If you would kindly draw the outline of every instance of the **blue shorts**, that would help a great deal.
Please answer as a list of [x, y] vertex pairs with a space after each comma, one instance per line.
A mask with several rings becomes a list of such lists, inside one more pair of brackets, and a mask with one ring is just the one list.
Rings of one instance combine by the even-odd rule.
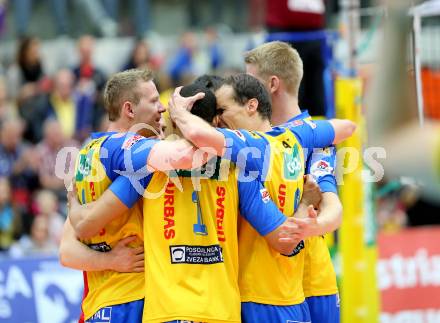
[[100, 309], [91, 317], [84, 323], [123, 323], [142, 322], [142, 318], [144, 303], [144, 299], [135, 301], [122, 304], [114, 305], [106, 307]]
[[244, 302], [241, 304], [242, 314], [242, 323], [265, 323], [269, 322], [274, 323], [310, 323], [311, 321], [309, 310], [306, 302], [297, 305], [285, 306], [278, 306], [248, 302]]
[[311, 318], [313, 323], [340, 323], [340, 307], [339, 294], [332, 294], [334, 295], [323, 296], [307, 297], [306, 301], [309, 307]]

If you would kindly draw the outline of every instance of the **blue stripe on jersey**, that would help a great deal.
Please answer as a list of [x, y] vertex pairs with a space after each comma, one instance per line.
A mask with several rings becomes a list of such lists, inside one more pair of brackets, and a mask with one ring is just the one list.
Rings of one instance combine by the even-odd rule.
[[[151, 149], [158, 140], [146, 138], [132, 133], [101, 132], [92, 134], [91, 138], [96, 139], [103, 136], [109, 136], [103, 143], [101, 147], [100, 159], [106, 171], [107, 175], [112, 182], [110, 188], [115, 195], [129, 208], [140, 198], [139, 194], [135, 195], [133, 192], [143, 192], [142, 187], [146, 187], [151, 179], [152, 173], [147, 171], [147, 162]], [[119, 179], [124, 177], [126, 180]]]

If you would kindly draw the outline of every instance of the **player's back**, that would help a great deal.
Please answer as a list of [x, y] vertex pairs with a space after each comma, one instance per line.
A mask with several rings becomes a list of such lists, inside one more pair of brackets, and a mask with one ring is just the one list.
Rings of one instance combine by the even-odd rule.
[[[304, 302], [304, 295], [302, 285], [302, 280], [304, 261], [304, 254], [301, 250], [302, 245], [289, 257], [280, 254], [271, 248], [263, 238], [245, 221], [241, 219], [239, 235], [239, 257], [240, 265], [239, 282], [242, 302], [251, 302], [274, 305], [294, 305]], [[304, 167], [303, 149], [294, 134], [288, 129], [279, 128], [267, 133], [257, 132], [249, 132], [250, 136], [246, 140], [254, 141], [251, 145], [265, 147], [264, 159], [256, 159], [259, 165], [254, 167], [261, 170], [261, 179], [280, 211], [287, 216], [292, 216], [299, 203], [302, 195]]]
[[[108, 270], [104, 271], [84, 272], [84, 296], [82, 309], [86, 320], [99, 309], [106, 306], [125, 303], [144, 298], [144, 287], [145, 281], [143, 273], [120, 273], [113, 271]], [[101, 156], [106, 156], [108, 162], [116, 152], [120, 154], [122, 138], [118, 137], [114, 143], [111, 134], [104, 135], [96, 134], [92, 140], [81, 149], [76, 163], [75, 180], [78, 192], [78, 197], [82, 204], [97, 200], [111, 183], [110, 168], [110, 163], [103, 163]], [[139, 237], [130, 246], [134, 247], [143, 245], [143, 229], [142, 206], [140, 201], [126, 213], [111, 222], [102, 229], [98, 235], [81, 241], [93, 249], [102, 252], [108, 252], [120, 240], [128, 236], [135, 236]], [[106, 154], [101, 153], [106, 150]]]
[[[220, 174], [215, 174], [209, 179], [202, 177], [200, 181], [200, 190], [196, 191], [193, 186], [193, 181], [199, 178], [186, 176], [181, 172], [179, 177], [169, 178], [167, 174], [157, 172], [153, 176], [147, 190], [153, 199], [144, 198], [144, 221], [146, 264], [146, 299], [143, 322], [162, 322], [176, 320], [185, 320], [209, 322], [240, 322], [240, 300], [237, 280], [238, 272], [238, 249], [237, 232], [238, 192], [236, 176], [232, 168], [229, 172], [229, 162], [223, 160]], [[182, 191], [174, 184], [173, 180], [179, 180], [184, 190]], [[153, 196], [160, 191], [159, 197]]]

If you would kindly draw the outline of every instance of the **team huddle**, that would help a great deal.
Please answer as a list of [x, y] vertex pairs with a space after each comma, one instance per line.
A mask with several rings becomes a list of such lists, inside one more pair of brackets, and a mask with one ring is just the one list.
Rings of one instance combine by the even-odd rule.
[[60, 250], [61, 263], [84, 272], [84, 294], [80, 322], [339, 322], [339, 300], [335, 274], [323, 235], [338, 228], [341, 221], [342, 208], [338, 197], [334, 171], [336, 162], [334, 145], [348, 138], [355, 131], [355, 125], [347, 120], [312, 121], [307, 112], [301, 112], [298, 105], [298, 92], [303, 73], [301, 60], [295, 50], [286, 43], [272, 41], [245, 53], [246, 73], [224, 78], [204, 74], [188, 86], [176, 89], [166, 109], [161, 105], [151, 72], [147, 70], [129, 70], [115, 74], [107, 81], [104, 98], [110, 121], [107, 133], [93, 133], [77, 157], [73, 190], [69, 195], [69, 217], [65, 224]]

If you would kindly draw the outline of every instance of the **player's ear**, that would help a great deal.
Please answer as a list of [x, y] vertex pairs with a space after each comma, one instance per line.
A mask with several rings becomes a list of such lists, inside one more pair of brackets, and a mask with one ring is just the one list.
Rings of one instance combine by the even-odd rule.
[[122, 106], [122, 111], [121, 115], [125, 115], [129, 118], [132, 119], [134, 118], [134, 114], [133, 107], [130, 101], [124, 101], [123, 105]]
[[273, 75], [269, 77], [269, 88], [270, 94], [272, 94], [279, 90], [280, 84], [280, 80], [277, 76]]
[[249, 114], [252, 115], [256, 113], [257, 113], [258, 105], [259, 104], [257, 99], [255, 98], [251, 98], [253, 99], [249, 99], [247, 103], [247, 109]]

